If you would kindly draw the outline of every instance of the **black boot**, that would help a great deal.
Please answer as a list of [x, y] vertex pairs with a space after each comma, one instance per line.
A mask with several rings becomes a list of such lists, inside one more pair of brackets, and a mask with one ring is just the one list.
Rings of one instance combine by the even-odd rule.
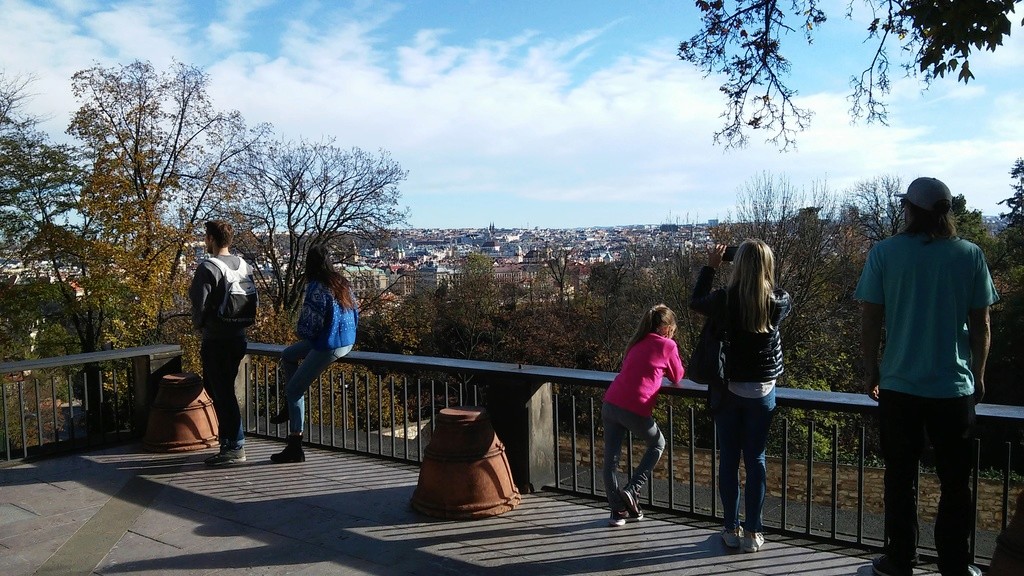
[[287, 447], [281, 452], [270, 456], [273, 463], [293, 463], [304, 462], [305, 458], [302, 446], [302, 435], [289, 435], [287, 438]]
[[277, 425], [282, 424], [288, 422], [289, 418], [288, 408], [289, 407], [285, 406], [275, 415], [270, 418], [269, 423]]

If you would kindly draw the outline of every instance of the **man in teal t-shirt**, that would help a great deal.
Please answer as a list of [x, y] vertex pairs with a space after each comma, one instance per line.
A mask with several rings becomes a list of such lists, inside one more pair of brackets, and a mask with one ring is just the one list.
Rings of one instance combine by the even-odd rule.
[[[928, 441], [933, 445], [941, 491], [934, 536], [942, 576], [980, 576], [981, 571], [970, 563], [969, 539], [972, 513], [970, 487], [972, 440], [976, 404], [984, 396], [984, 370], [990, 342], [989, 307], [998, 300], [984, 256], [979, 246], [957, 237], [951, 208], [952, 196], [947, 186], [935, 178], [917, 178], [901, 196], [907, 221], [904, 231], [875, 245], [870, 252], [854, 295], [863, 305], [862, 345], [866, 392], [879, 403], [880, 442], [885, 466], [885, 554], [873, 560], [873, 572], [880, 576], [911, 576], [916, 562], [918, 537], [916, 479], [919, 462]], [[883, 326], [887, 337], [880, 365], [878, 359]]]

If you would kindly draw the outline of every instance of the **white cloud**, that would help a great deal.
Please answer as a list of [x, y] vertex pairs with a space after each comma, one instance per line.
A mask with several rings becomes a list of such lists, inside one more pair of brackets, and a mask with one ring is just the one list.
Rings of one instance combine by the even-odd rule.
[[254, 15], [272, 5], [272, 0], [229, 0], [216, 5], [219, 9], [216, 17], [206, 26], [206, 38], [211, 48], [222, 51], [239, 48], [242, 42], [249, 37], [248, 26], [252, 24]]
[[135, 60], [149, 60], [159, 68], [166, 67], [175, 59], [184, 62], [195, 62], [193, 49], [197, 48], [191, 40], [192, 28], [162, 2], [139, 2], [114, 5], [108, 9], [96, 12], [84, 17], [82, 24], [85, 32], [105, 46], [105, 56], [119, 63], [125, 63]]
[[[209, 23], [151, 2], [123, 2], [112, 8], [46, 9], [15, 0], [0, 0], [0, 27], [7, 32], [0, 51], [0, 68], [38, 73], [36, 108], [55, 114], [54, 132], [62, 132], [75, 105], [70, 93], [70, 75], [97, 60], [106, 66], [146, 58], [162, 69], [174, 57], [183, 62], [208, 66], [214, 105], [241, 111], [249, 123], [270, 122], [287, 138], [335, 136], [339, 146], [389, 150], [411, 174], [402, 189], [416, 225], [466, 225], [494, 220], [499, 225], [596, 225], [662, 221], [666, 215], [726, 216], [743, 184], [764, 171], [783, 175], [800, 187], [825, 178], [836, 191], [879, 174], [937, 175], [989, 214], [1006, 192], [1011, 161], [1024, 153], [1024, 104], [1016, 91], [1005, 90], [1014, 70], [996, 71], [967, 86], [946, 79], [922, 94], [919, 80], [894, 78], [888, 126], [849, 123], [847, 93], [817, 91], [801, 85], [801, 104], [816, 112], [810, 128], [797, 136], [798, 152], [785, 154], [762, 142], [764, 134], [752, 133], [750, 148], [728, 152], [711, 144], [724, 106], [715, 77], [706, 79], [676, 58], [671, 42], [636, 46], [606, 62], [597, 59], [617, 30], [616, 24], [557, 35], [528, 30], [456, 44], [454, 31], [439, 28], [399, 31], [388, 28], [396, 7], [367, 5], [349, 13], [317, 3], [282, 6], [271, 2], [223, 4]], [[269, 17], [273, 16], [277, 37], [252, 37], [253, 26]], [[515, 208], [494, 215], [462, 214], [469, 207], [499, 204]]]

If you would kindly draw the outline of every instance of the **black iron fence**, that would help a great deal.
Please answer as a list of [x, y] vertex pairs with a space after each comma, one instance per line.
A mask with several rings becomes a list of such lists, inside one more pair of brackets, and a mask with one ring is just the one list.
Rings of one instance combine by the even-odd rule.
[[[520, 365], [356, 352], [327, 371], [311, 388], [307, 400], [306, 438], [312, 443], [418, 463], [429, 438], [432, 416], [443, 406], [486, 405], [513, 461], [513, 468], [529, 468], [517, 482], [521, 486], [552, 489], [603, 499], [603, 443], [600, 416], [601, 395], [615, 374]], [[768, 491], [764, 520], [770, 531], [865, 549], [879, 548], [884, 540], [882, 492], [884, 469], [877, 455], [876, 403], [863, 395], [778, 388], [778, 408], [770, 434], [768, 461]], [[717, 489], [717, 449], [713, 422], [703, 403], [704, 388], [691, 383], [683, 388], [664, 388], [657, 416], [669, 443], [641, 500], [648, 508], [718, 522], [722, 517]], [[1020, 443], [1009, 440], [988, 448], [976, 439], [976, 467], [972, 478], [977, 509], [973, 520], [973, 549], [979, 564], [985, 565], [995, 549], [995, 540], [1014, 513], [1015, 496], [1022, 490]], [[274, 367], [282, 347], [255, 345], [250, 351], [255, 357], [249, 428], [257, 433], [283, 438], [287, 430], [266, 423], [284, 400], [284, 387]], [[939, 492], [933, 466], [926, 455], [918, 480], [923, 557], [934, 551], [931, 530]], [[1024, 428], [1024, 408], [983, 404], [978, 407], [979, 427], [999, 427], [1015, 438]], [[550, 404], [548, 429], [507, 423], [510, 409], [519, 420], [544, 403]], [[630, 439], [622, 464], [632, 467], [644, 449]], [[987, 466], [980, 465], [985, 449]]]
[[[446, 406], [485, 405], [504, 444], [520, 489], [553, 489], [602, 499], [603, 446], [600, 413], [601, 395], [615, 374], [548, 367], [374, 353], [355, 351], [325, 371], [307, 392], [305, 440], [315, 445], [419, 463], [430, 438], [434, 414]], [[770, 532], [796, 535], [851, 547], [876, 548], [883, 542], [882, 468], [876, 457], [875, 403], [865, 396], [781, 388], [777, 390], [778, 411], [770, 434], [765, 522]], [[180, 370], [180, 349], [175, 346], [159, 346], [0, 364], [2, 421], [0, 456], [7, 461], [138, 438], [145, 432], [146, 413], [160, 375]], [[716, 522], [722, 517], [715, 483], [718, 475], [714, 427], [702, 401], [704, 390], [696, 386], [664, 389], [656, 416], [669, 442], [641, 501], [647, 508]], [[977, 464], [973, 478], [976, 512], [973, 522], [973, 548], [980, 564], [991, 558], [996, 537], [1012, 516], [1015, 497], [1024, 487], [1018, 472], [1022, 467], [1019, 439], [1024, 428], [1024, 408], [983, 404], [978, 407], [979, 425], [1005, 430], [1007, 441], [976, 441]], [[285, 394], [278, 363], [282, 346], [252, 343], [237, 385], [246, 428], [249, 434], [282, 438], [287, 428], [268, 421], [283, 405]], [[927, 458], [918, 479], [924, 554], [933, 544], [929, 530], [937, 503], [938, 485]], [[644, 448], [630, 440], [623, 464], [632, 467]]]
[[138, 399], [151, 397], [155, 382], [161, 373], [181, 372], [180, 346], [160, 345], [64, 356], [19, 362], [0, 363], [0, 460], [21, 459], [101, 446], [136, 438], [144, 432], [146, 414]]

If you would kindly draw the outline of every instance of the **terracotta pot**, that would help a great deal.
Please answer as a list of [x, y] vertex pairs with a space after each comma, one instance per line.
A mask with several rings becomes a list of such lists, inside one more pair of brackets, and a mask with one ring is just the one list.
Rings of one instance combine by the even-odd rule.
[[199, 450], [218, 445], [217, 433], [218, 423], [211, 399], [203, 388], [203, 381], [198, 375], [190, 373], [168, 374], [161, 379], [149, 414], [146, 433], [143, 439], [143, 445], [146, 450], [157, 452], [175, 452]]
[[1017, 497], [1015, 514], [1003, 532], [999, 536], [987, 576], [1019, 576], [1024, 574], [1024, 490], [1022, 490]]
[[412, 498], [412, 507], [425, 514], [444, 519], [473, 519], [494, 516], [514, 509], [520, 502], [520, 494], [513, 481], [504, 446], [496, 436], [486, 409], [475, 407], [455, 407], [442, 409], [436, 418], [436, 425], [429, 443], [425, 450], [417, 487]]

